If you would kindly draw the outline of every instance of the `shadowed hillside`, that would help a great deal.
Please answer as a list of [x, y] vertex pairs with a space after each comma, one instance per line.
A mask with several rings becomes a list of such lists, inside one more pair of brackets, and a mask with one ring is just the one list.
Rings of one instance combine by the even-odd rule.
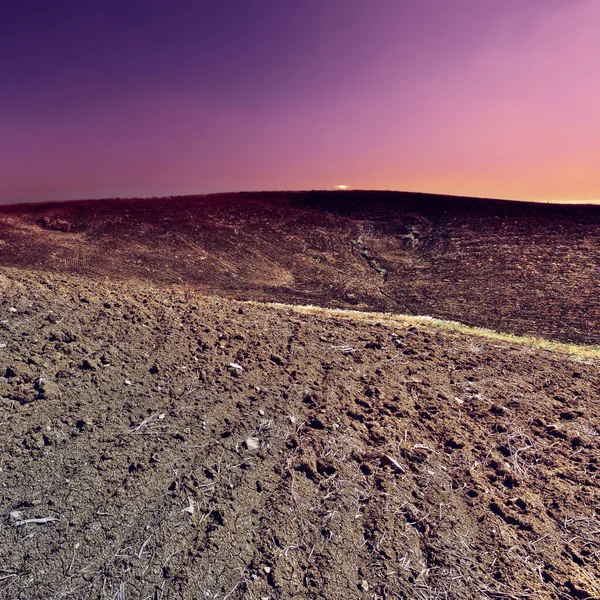
[[549, 205], [386, 192], [283, 192], [279, 193], [248, 193], [154, 199], [88, 201], [7, 206], [0, 208], [0, 265], [122, 279], [141, 278], [164, 284], [184, 284], [205, 293], [214, 293], [239, 299], [254, 299], [428, 315], [520, 334], [525, 333], [581, 343], [600, 344], [600, 206]]

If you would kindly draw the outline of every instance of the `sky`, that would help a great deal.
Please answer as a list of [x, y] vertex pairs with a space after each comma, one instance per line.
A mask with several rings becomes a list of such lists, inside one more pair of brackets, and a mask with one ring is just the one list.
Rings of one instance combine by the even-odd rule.
[[0, 5], [0, 203], [86, 198], [156, 196], [251, 190], [331, 189], [338, 184], [361, 189], [389, 189], [528, 200], [600, 201], [600, 0], [172, 0], [21, 0]]

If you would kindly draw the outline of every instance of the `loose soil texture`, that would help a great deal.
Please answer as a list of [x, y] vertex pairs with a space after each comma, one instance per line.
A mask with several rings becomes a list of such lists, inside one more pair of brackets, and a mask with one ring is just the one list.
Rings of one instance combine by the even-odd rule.
[[4, 268], [0, 278], [0, 594], [6, 600], [66, 598], [147, 599], [441, 599], [555, 599], [600, 597], [599, 402], [598, 361], [451, 331], [430, 324], [376, 323], [368, 315], [330, 316], [218, 298], [206, 298], [141, 281], [122, 282]]

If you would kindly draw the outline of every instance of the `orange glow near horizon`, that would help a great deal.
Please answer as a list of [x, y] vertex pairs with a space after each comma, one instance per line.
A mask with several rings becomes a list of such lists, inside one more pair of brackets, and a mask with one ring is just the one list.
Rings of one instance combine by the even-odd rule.
[[[452, 0], [380, 0], [307, 0], [301, 3], [271, 3], [267, 20], [261, 2], [250, 10], [239, 0], [240, 12], [220, 9], [207, 13], [205, 3], [190, 3], [175, 16], [166, 4], [130, 0], [131, 21], [122, 22], [116, 12], [100, 7], [104, 22], [89, 18], [86, 4], [66, 22], [57, 7], [34, 14], [12, 2], [8, 16], [16, 21], [6, 28], [14, 59], [0, 63], [0, 76], [5, 84], [0, 96], [0, 203], [89, 198], [158, 196], [261, 190], [350, 189], [334, 181], [351, 181], [351, 189], [383, 189], [531, 201], [600, 202], [600, 35], [600, 2], [596, 0], [506, 0], [499, 2]], [[162, 35], [166, 14], [173, 18], [172, 39]], [[56, 30], [47, 26], [48, 15], [54, 15]], [[170, 39], [165, 46], [153, 40]]]

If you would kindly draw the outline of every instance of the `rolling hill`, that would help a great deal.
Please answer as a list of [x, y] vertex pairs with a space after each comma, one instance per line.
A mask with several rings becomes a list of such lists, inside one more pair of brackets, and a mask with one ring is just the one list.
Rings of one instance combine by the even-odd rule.
[[[172, 600], [404, 599], [413, 600], [555, 600], [600, 598], [600, 399], [599, 297], [600, 207], [531, 204], [410, 194], [363, 192], [293, 192], [35, 204], [0, 207], [0, 597], [10, 600], [125, 599]], [[474, 326], [421, 318], [413, 315], [429, 315]], [[500, 335], [480, 327], [530, 336]]]
[[0, 206], [0, 265], [37, 269], [43, 272], [79, 273], [88, 277], [137, 278], [157, 283], [184, 285], [204, 293], [246, 299], [429, 315], [498, 330], [588, 344], [600, 344], [600, 206], [536, 204], [413, 194], [351, 191], [331, 192], [248, 193], [150, 199], [88, 201]]

